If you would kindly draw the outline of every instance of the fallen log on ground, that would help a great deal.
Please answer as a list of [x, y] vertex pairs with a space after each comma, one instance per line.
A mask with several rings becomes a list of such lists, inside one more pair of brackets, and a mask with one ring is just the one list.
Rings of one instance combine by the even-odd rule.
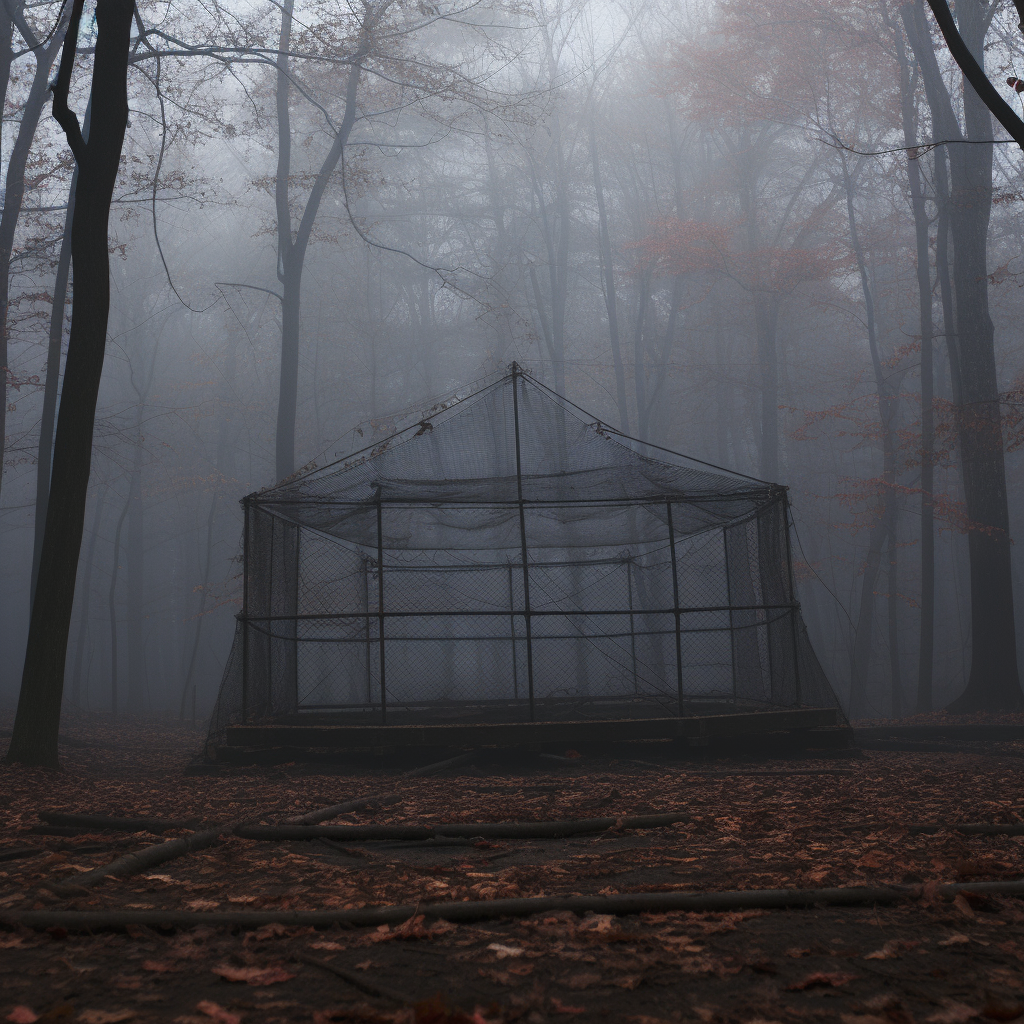
[[402, 773], [402, 777], [420, 777], [430, 775], [450, 767], [456, 767], [471, 763], [477, 755], [477, 751], [472, 751]]
[[148, 832], [158, 834], [166, 831], [195, 828], [199, 819], [180, 820], [145, 817], [120, 817], [97, 814], [87, 814], [40, 811], [38, 817], [45, 823], [52, 826], [79, 829], [85, 832], [105, 831]]
[[654, 828], [690, 821], [690, 815], [667, 813], [624, 817], [608, 817], [554, 821], [499, 823], [459, 823], [424, 825], [401, 825], [277, 826], [243, 825], [233, 831], [237, 837], [262, 841], [300, 841], [326, 838], [348, 842], [361, 841], [394, 841], [427, 840], [439, 837], [522, 839], [557, 837], [600, 832], [613, 828], [630, 829]]
[[292, 825], [315, 825], [336, 817], [343, 813], [371, 807], [385, 806], [398, 802], [401, 798], [397, 793], [379, 796], [371, 796], [355, 799], [285, 819], [285, 824]]
[[109, 877], [124, 877], [136, 874], [181, 856], [212, 846], [224, 833], [230, 833], [235, 823], [229, 823], [176, 839], [150, 846], [136, 852], [127, 854], [99, 868], [77, 875], [71, 880], [51, 886], [51, 891], [59, 895], [71, 895], [97, 884]]
[[[337, 925], [360, 927], [399, 924], [416, 915], [458, 923], [563, 911], [624, 916], [648, 912], [731, 911], [750, 909], [789, 909], [819, 906], [848, 906], [896, 903], [921, 898], [921, 885], [897, 885], [873, 887], [844, 887], [813, 889], [743, 890], [697, 893], [675, 892], [650, 892], [564, 897], [551, 896], [384, 906], [359, 909], [240, 911], [93, 910], [0, 910], [0, 924], [41, 929], [62, 927], [70, 931], [122, 929], [133, 924], [159, 928], [221, 926], [254, 928], [272, 924], [302, 927], [329, 927]], [[1024, 897], [1024, 879], [1005, 881], [943, 884], [929, 894], [950, 899], [960, 895]]]
[[12, 861], [14, 860], [23, 859], [43, 853], [48, 851], [41, 847], [29, 847], [20, 847], [0, 849], [0, 862]]

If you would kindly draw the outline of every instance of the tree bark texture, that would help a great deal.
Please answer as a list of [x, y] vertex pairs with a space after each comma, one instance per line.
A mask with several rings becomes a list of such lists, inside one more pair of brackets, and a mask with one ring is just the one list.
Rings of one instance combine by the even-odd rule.
[[[949, 139], [968, 139], [971, 143], [948, 146], [950, 168], [948, 206], [950, 232], [952, 236], [957, 358], [951, 360], [952, 377], [960, 379], [957, 407], [959, 453], [967, 519], [971, 585], [971, 668], [965, 692], [949, 707], [958, 713], [1015, 709], [1024, 706], [1018, 675], [1010, 553], [1011, 548], [999, 395], [994, 346], [994, 326], [988, 309], [987, 240], [992, 201], [993, 147], [990, 111], [970, 85], [965, 84], [963, 95], [965, 133], [962, 133], [935, 57], [920, 2], [900, 10], [921, 69], [936, 134]], [[983, 45], [987, 25], [986, 12], [977, 0], [962, 0], [958, 7], [960, 37], [983, 71]]]
[[21, 689], [8, 761], [55, 767], [68, 638], [89, 481], [96, 405], [104, 358], [110, 299], [108, 241], [108, 219], [128, 117], [127, 72], [134, 3], [130, 0], [97, 0], [96, 12], [97, 33], [91, 90], [92, 114], [88, 144], [84, 141], [77, 119], [66, 105], [84, 0], [75, 0], [54, 91], [54, 113], [64, 129], [79, 167], [72, 231], [72, 264], [76, 286], [64, 383], [56, 430], [50, 492], [35, 600], [32, 607]]

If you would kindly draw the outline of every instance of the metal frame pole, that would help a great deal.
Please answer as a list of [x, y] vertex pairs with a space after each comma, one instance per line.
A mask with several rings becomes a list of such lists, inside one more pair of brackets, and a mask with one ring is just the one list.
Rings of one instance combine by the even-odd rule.
[[513, 362], [512, 370], [513, 404], [516, 452], [516, 465], [522, 563], [524, 586], [524, 617], [526, 633], [529, 713], [530, 722], [535, 719], [531, 608], [529, 582], [528, 551], [527, 547], [521, 466], [520, 432], [518, 400], [518, 384], [521, 371], [517, 364]]
[[249, 652], [249, 624], [248, 620], [249, 604], [249, 591], [250, 581], [249, 577], [250, 555], [251, 503], [247, 497], [242, 500], [244, 518], [243, 539], [243, 594], [241, 618], [242, 628], [242, 722], [248, 721]]
[[802, 699], [800, 674], [799, 669], [799, 650], [797, 620], [800, 606], [796, 596], [791, 545], [788, 489], [784, 489], [782, 498], [783, 528], [785, 533], [787, 569], [789, 588], [789, 601], [793, 606], [789, 613], [792, 637], [794, 665], [795, 701], [799, 704]]
[[364, 581], [365, 638], [366, 650], [366, 701], [369, 706], [372, 702], [372, 647], [370, 623], [371, 619], [369, 602], [370, 598], [369, 575], [369, 558], [365, 555], [363, 559]]
[[378, 610], [380, 697], [382, 718], [382, 724], [386, 724], [387, 709], [386, 702], [385, 640], [384, 587], [383, 543], [382, 524], [382, 500], [381, 491], [378, 486], [377, 503], [377, 540], [378, 562]]
[[677, 673], [678, 705], [679, 715], [683, 716], [683, 696], [684, 698], [681, 641], [681, 630], [677, 565], [672, 510], [672, 502], [666, 502], [673, 586], [673, 609], [675, 620], [676, 663]]
[[634, 688], [634, 693], [639, 695], [636, 646], [635, 622], [632, 589], [632, 555], [626, 558], [627, 588], [630, 624], [631, 651]]
[[510, 621], [513, 669], [514, 698], [518, 699], [519, 695], [518, 686], [518, 675], [515, 622], [514, 595], [513, 564], [510, 559], [508, 566], [508, 577], [510, 604]]
[[728, 528], [723, 527], [722, 533], [724, 562], [727, 596], [727, 604], [729, 608], [730, 643], [732, 674], [732, 691], [734, 704], [737, 699], [736, 635], [735, 619], [732, 607], [730, 566], [729, 559]]

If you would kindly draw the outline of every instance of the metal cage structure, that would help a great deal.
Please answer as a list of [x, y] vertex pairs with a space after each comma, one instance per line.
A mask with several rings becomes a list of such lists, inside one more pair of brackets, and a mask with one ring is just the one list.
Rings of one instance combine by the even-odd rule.
[[546, 721], [684, 715], [713, 705], [746, 710], [840, 706], [806, 636], [793, 583], [787, 490], [632, 440], [576, 407], [515, 365], [467, 395], [437, 404], [423, 417], [363, 451], [244, 498], [244, 600], [210, 729], [213, 739], [232, 726], [318, 712], [365, 724]]

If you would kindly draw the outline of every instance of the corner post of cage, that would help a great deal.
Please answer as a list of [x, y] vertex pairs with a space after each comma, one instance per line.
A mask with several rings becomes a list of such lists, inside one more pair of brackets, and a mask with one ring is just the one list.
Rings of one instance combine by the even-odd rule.
[[524, 593], [524, 618], [526, 635], [529, 717], [531, 721], [535, 720], [533, 660], [532, 651], [532, 631], [529, 577], [528, 550], [527, 546], [521, 465], [521, 456], [518, 389], [521, 369], [514, 361], [511, 367], [512, 380], [516, 465], [517, 486]]
[[628, 552], [625, 560], [626, 566], [626, 578], [630, 625], [632, 671], [634, 687], [634, 694], [639, 694], [637, 663], [634, 607], [633, 603], [632, 568], [632, 552]]
[[251, 546], [250, 542], [251, 522], [251, 504], [249, 496], [242, 499], [243, 515], [243, 583], [242, 608], [240, 619], [242, 627], [242, 675], [241, 698], [241, 715], [243, 723], [248, 721], [249, 654], [249, 588], [250, 584], [249, 573]]
[[376, 498], [378, 575], [378, 616], [379, 650], [380, 699], [382, 718], [382, 724], [386, 724], [387, 711], [386, 698], [385, 620], [384, 601], [383, 531], [382, 526], [383, 501], [382, 496], [382, 487], [378, 483]]
[[724, 563], [725, 567], [726, 594], [726, 602], [728, 606], [732, 678], [732, 688], [733, 702], [736, 702], [738, 689], [737, 681], [736, 642], [736, 629], [734, 613], [732, 608], [731, 575], [729, 551], [728, 527], [723, 527], [722, 534]]
[[366, 659], [366, 705], [372, 705], [372, 651], [371, 628], [370, 597], [369, 564], [370, 560], [368, 556], [364, 556], [363, 561], [364, 589], [364, 616]]
[[681, 614], [679, 598], [678, 573], [673, 518], [672, 503], [670, 499], [666, 504], [672, 575], [673, 591], [673, 610], [675, 622], [676, 669], [677, 673], [678, 708], [680, 717], [684, 712], [683, 703], [684, 699], [681, 637]]
[[782, 488], [782, 500], [783, 528], [785, 536], [785, 548], [789, 594], [791, 635], [794, 661], [793, 666], [795, 690], [795, 700], [797, 704], [801, 703], [802, 697], [799, 664], [798, 616], [800, 607], [796, 594], [792, 555], [790, 513], [790, 504], [788, 492], [788, 488]]

